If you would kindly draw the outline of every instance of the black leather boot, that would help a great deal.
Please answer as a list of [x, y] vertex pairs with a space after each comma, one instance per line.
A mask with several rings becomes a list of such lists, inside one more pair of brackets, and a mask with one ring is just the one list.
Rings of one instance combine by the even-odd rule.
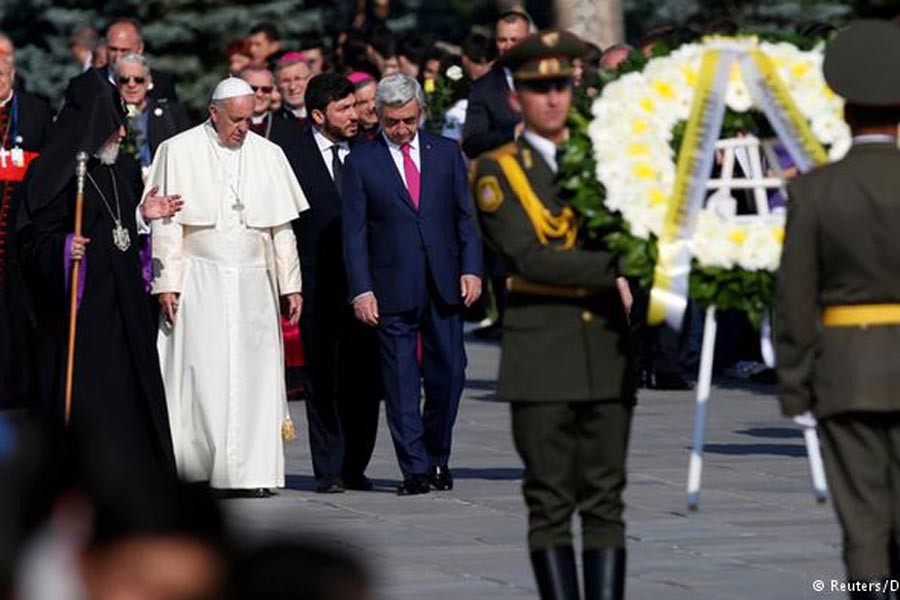
[[624, 596], [626, 563], [626, 552], [624, 548], [597, 548], [583, 551], [583, 569], [585, 589], [584, 600], [622, 600]]
[[541, 600], [579, 600], [579, 590], [574, 551], [571, 546], [560, 546], [531, 552], [531, 560]]

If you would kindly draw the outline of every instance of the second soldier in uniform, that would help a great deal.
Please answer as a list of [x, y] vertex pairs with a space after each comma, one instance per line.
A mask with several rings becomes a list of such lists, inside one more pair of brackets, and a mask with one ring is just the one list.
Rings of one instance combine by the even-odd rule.
[[531, 35], [506, 54], [501, 62], [514, 73], [515, 87], [510, 102], [523, 115], [525, 130], [518, 140], [482, 155], [477, 165], [474, 192], [485, 237], [509, 267], [509, 302], [505, 319], [498, 394], [511, 403], [513, 438], [525, 465], [523, 490], [529, 514], [528, 542], [537, 585], [543, 599], [575, 599], [580, 598], [571, 524], [575, 511], [581, 515], [585, 598], [593, 600], [623, 598], [625, 571], [625, 548], [622, 493], [625, 486], [625, 463], [634, 399], [625, 302], [617, 285], [617, 257], [608, 251], [582, 249], [578, 237], [579, 218], [560, 194], [558, 153], [568, 138], [566, 119], [572, 100], [572, 61], [585, 52], [580, 40], [564, 31], [549, 31]]

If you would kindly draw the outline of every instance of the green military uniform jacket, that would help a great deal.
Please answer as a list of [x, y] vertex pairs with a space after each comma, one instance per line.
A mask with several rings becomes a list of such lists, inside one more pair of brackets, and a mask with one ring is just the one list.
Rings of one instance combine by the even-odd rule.
[[503, 343], [498, 382], [498, 396], [513, 402], [546, 401], [634, 401], [634, 378], [631, 373], [628, 320], [616, 287], [616, 255], [604, 250], [586, 250], [577, 246], [565, 248], [565, 237], [540, 240], [534, 223], [501, 167], [503, 156], [512, 157], [521, 168], [548, 217], [559, 217], [566, 208], [554, 173], [541, 155], [523, 138], [482, 156], [477, 162], [473, 190], [485, 239], [504, 261], [511, 275], [509, 300], [504, 319]]
[[895, 143], [856, 144], [844, 159], [797, 178], [789, 187], [790, 200], [783, 256], [778, 278], [777, 349], [781, 408], [787, 416], [813, 409], [820, 418], [852, 411], [900, 411], [900, 325], [824, 327], [820, 324], [821, 309], [831, 306], [900, 303], [900, 152]]

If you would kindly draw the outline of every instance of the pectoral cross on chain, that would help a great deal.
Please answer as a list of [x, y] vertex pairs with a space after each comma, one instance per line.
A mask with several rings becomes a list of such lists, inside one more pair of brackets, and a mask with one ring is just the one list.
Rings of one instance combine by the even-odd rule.
[[241, 201], [240, 197], [236, 196], [235, 203], [230, 207], [234, 210], [238, 212], [241, 224], [244, 224], [244, 215], [243, 211], [244, 211], [246, 207]]

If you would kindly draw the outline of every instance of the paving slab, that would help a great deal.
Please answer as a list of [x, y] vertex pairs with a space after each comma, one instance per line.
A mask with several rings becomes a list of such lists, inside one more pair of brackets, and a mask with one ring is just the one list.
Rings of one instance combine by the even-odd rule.
[[[840, 598], [840, 593], [813, 591], [812, 582], [817, 579], [828, 581], [841, 578], [840, 535], [831, 507], [814, 503], [802, 437], [797, 427], [780, 417], [772, 388], [725, 380], [716, 382], [711, 397], [700, 512], [686, 511], [684, 490], [693, 423], [694, 393], [642, 391], [635, 413], [628, 466], [629, 484], [625, 495], [629, 557], [627, 596], [639, 600], [720, 600]], [[376, 482], [376, 491], [323, 496], [314, 493], [303, 402], [290, 403], [299, 438], [287, 446], [287, 487], [274, 499], [225, 501], [234, 528], [249, 540], [297, 534], [314, 536], [354, 549], [367, 558], [377, 576], [379, 599], [537, 599], [525, 544], [526, 514], [520, 491], [522, 466], [511, 441], [509, 407], [496, 399], [494, 387], [500, 348], [494, 344], [468, 343], [468, 381], [456, 426], [452, 465], [457, 483], [453, 491], [400, 499], [392, 493], [400, 477], [383, 414], [377, 446], [368, 473]]]

